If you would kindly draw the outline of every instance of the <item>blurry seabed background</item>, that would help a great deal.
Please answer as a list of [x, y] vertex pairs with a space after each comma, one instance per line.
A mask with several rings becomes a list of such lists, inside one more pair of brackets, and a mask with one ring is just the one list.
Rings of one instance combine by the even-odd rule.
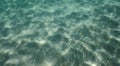
[[120, 0], [0, 0], [0, 66], [120, 66]]

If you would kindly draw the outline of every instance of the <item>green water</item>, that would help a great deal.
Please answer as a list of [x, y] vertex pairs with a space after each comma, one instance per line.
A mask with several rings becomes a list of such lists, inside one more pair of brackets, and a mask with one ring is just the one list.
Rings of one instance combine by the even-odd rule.
[[120, 1], [118, 0], [1, 0], [0, 3], [0, 66], [120, 66]]

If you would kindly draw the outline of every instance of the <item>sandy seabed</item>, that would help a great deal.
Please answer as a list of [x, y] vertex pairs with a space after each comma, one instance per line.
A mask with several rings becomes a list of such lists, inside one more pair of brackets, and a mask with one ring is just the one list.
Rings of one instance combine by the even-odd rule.
[[0, 66], [120, 66], [120, 1], [118, 0], [1, 0], [0, 3]]

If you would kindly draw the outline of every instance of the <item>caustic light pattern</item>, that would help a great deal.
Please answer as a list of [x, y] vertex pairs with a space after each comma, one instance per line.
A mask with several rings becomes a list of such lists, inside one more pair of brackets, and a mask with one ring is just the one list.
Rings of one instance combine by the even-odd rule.
[[120, 66], [120, 0], [0, 0], [0, 66]]

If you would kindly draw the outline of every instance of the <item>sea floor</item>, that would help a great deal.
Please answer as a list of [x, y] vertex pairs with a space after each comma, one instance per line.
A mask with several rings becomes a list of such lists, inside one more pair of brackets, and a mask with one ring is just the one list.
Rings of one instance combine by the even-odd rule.
[[120, 66], [120, 0], [1, 0], [0, 3], [0, 66]]

